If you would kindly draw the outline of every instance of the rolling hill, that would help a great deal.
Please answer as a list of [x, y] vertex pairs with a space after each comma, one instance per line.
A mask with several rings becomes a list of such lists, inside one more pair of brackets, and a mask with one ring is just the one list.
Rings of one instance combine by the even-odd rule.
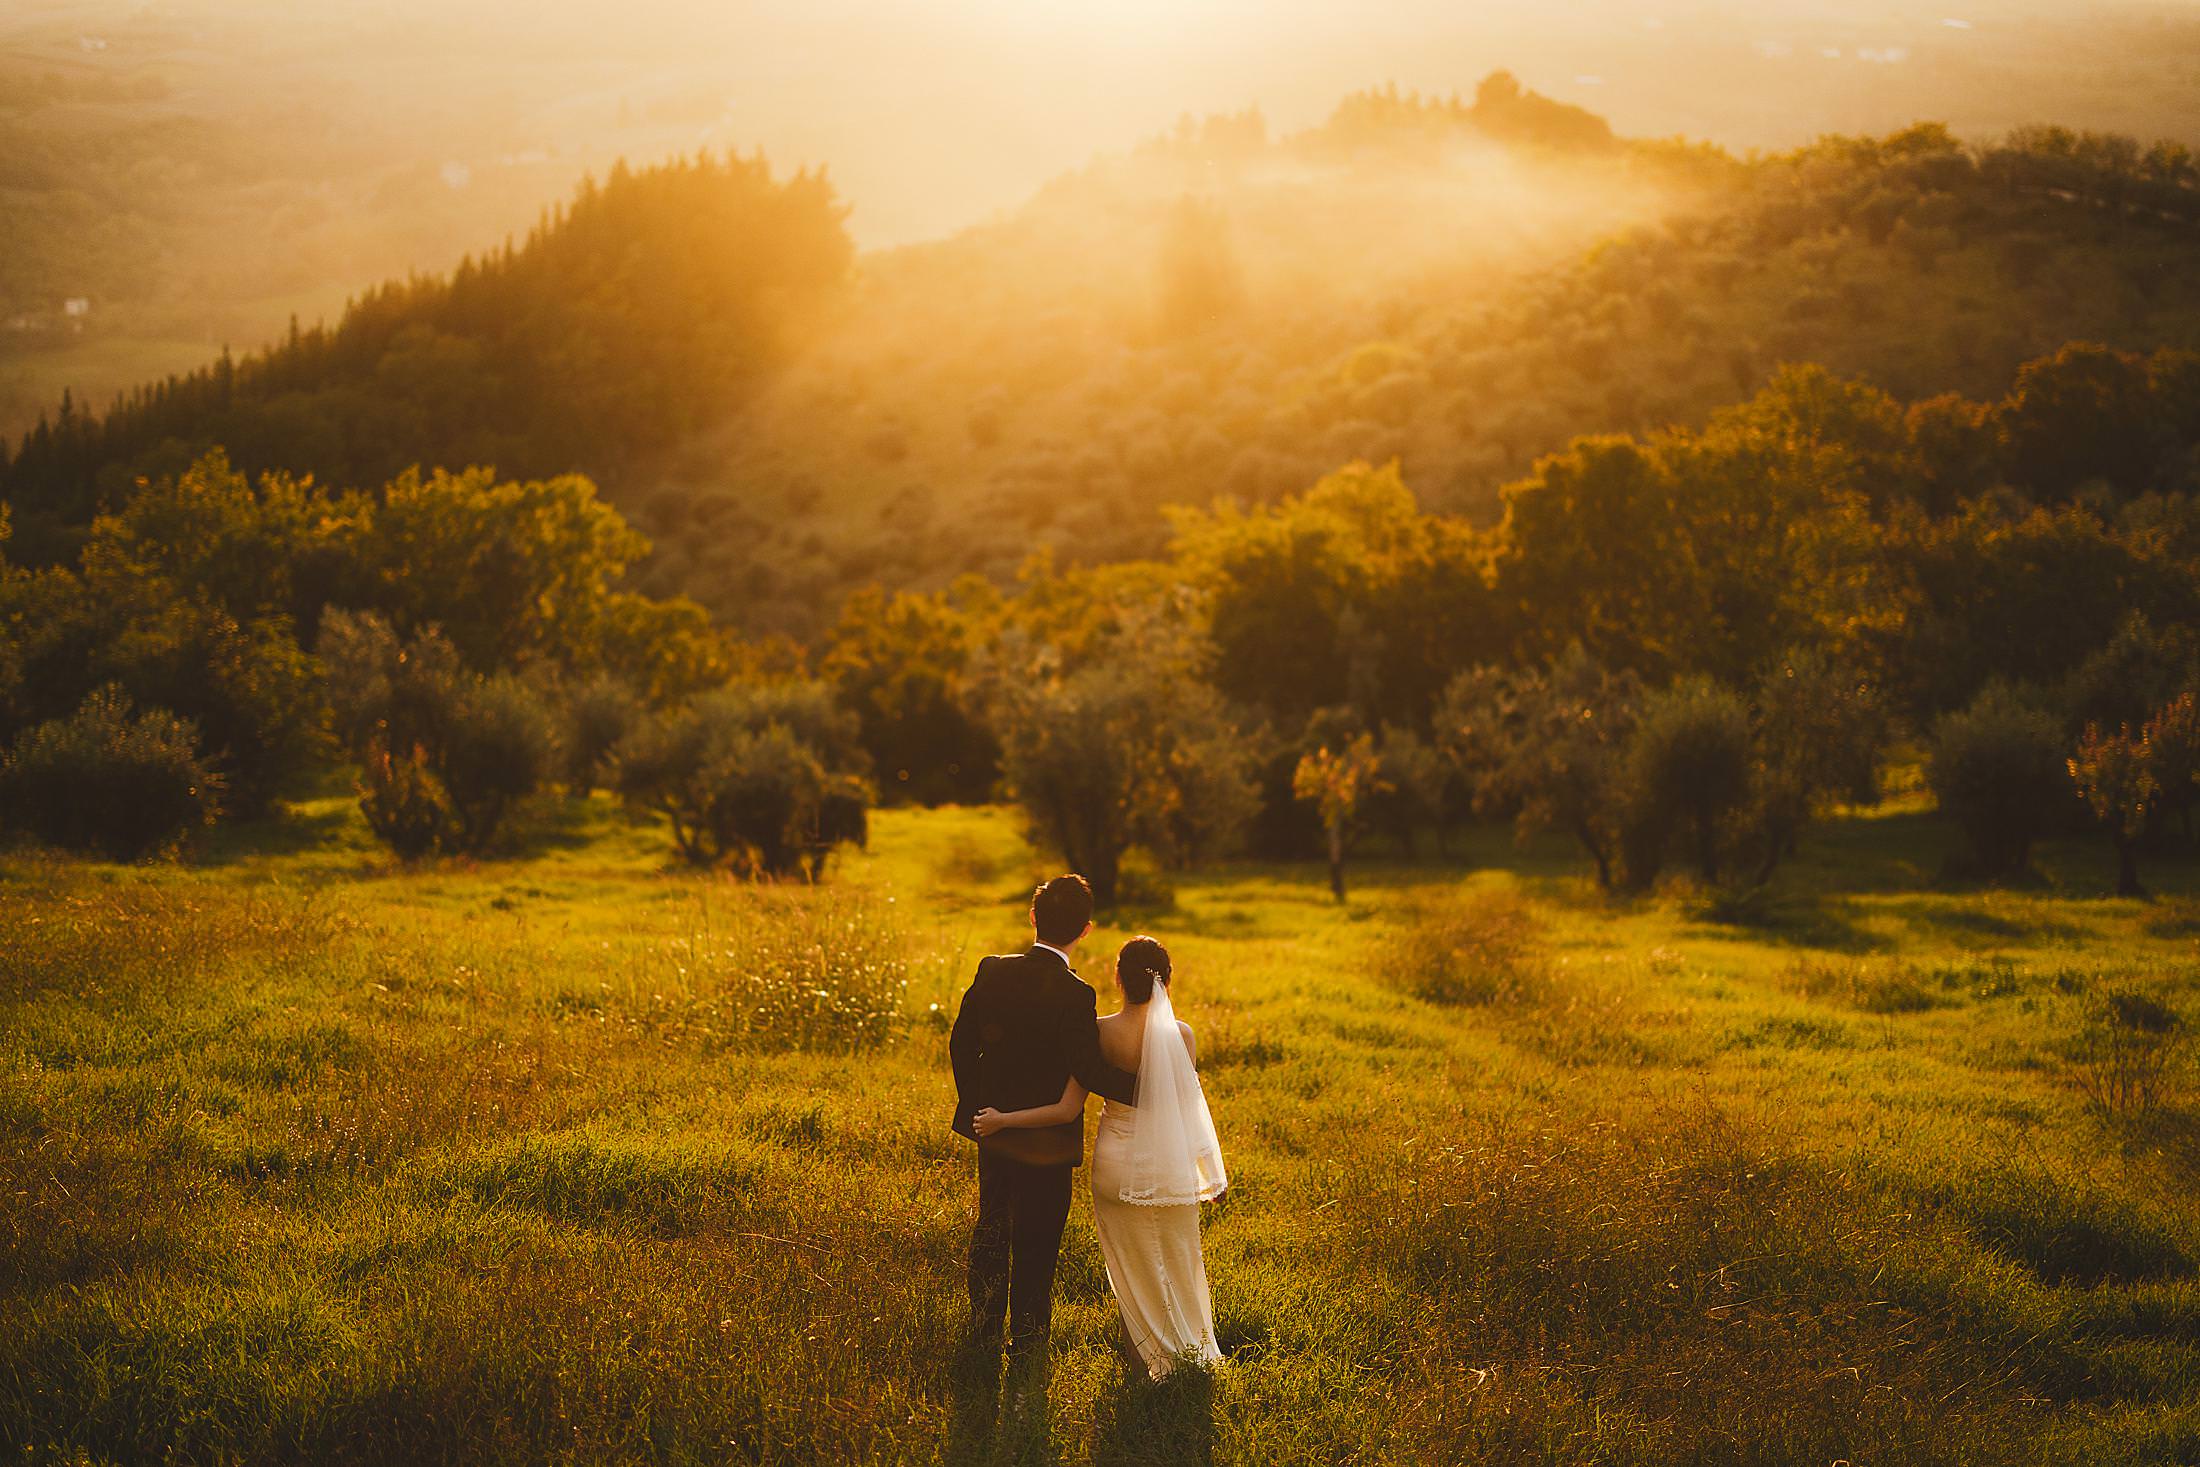
[[[755, 163], [705, 226], [674, 198], [710, 186], [711, 164], [619, 174], [620, 212], [606, 213], [593, 186], [520, 249], [364, 297], [340, 325], [139, 394], [100, 421], [78, 411], [27, 441], [4, 470], [20, 559], [63, 555], [93, 508], [217, 440], [242, 464], [371, 485], [405, 463], [495, 460], [507, 473], [585, 469], [657, 543], [644, 584], [693, 595], [743, 631], [814, 635], [858, 585], [937, 586], [966, 571], [1006, 578], [1035, 550], [1075, 563], [1143, 556], [1166, 542], [1165, 505], [1275, 501], [1349, 459], [1396, 460], [1427, 505], [1490, 523], [1504, 485], [1578, 434], [1700, 422], [1792, 362], [1814, 361], [1907, 398], [2000, 395], [2020, 364], [2077, 338], [2135, 350], [2200, 344], [2200, 286], [2186, 269], [2200, 222], [2200, 179], [2183, 147], [2041, 127], [1970, 147], [1935, 125], [1742, 159], [1711, 147], [1618, 139], [1600, 118], [1535, 94], [1499, 72], [1466, 101], [1375, 90], [1346, 99], [1321, 127], [1274, 137], [1257, 113], [1210, 118], [1057, 180], [1018, 211], [944, 241], [860, 256], [851, 267], [821, 179], [758, 185]], [[726, 259], [787, 192], [785, 249]], [[715, 329], [736, 301], [755, 329]]]

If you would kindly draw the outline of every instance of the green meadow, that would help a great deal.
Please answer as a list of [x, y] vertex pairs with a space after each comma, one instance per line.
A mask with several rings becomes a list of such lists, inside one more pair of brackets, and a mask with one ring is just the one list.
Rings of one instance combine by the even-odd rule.
[[769, 888], [669, 869], [665, 835], [600, 798], [538, 816], [523, 859], [403, 868], [379, 852], [344, 794], [221, 831], [192, 864], [137, 867], [0, 857], [0, 1452], [23, 1461], [1277, 1462], [2170, 1463], [2200, 1461], [2200, 1118], [2189, 1051], [2124, 1015], [2200, 1012], [2200, 881], [2189, 867], [2149, 870], [2153, 901], [2115, 900], [2106, 843], [2046, 846], [2034, 886], [1966, 889], [1936, 879], [1953, 834], [1904, 800], [1819, 826], [1770, 895], [1739, 903], [1675, 887], [1636, 901], [1599, 896], [1574, 853], [1479, 830], [1446, 861], [1365, 858], [1340, 906], [1319, 867], [1229, 865], [1141, 890], [1079, 953], [1107, 1007], [1112, 947], [1136, 929], [1170, 945], [1234, 1184], [1206, 1221], [1224, 1369], [1153, 1389], [1129, 1368], [1082, 1196], [1070, 1221], [1045, 1403], [1012, 1407], [996, 1375], [957, 1356], [973, 1159], [951, 1133], [945, 1025], [977, 956], [1022, 942], [1022, 901], [1043, 865], [1005, 809], [886, 810], [820, 888]]

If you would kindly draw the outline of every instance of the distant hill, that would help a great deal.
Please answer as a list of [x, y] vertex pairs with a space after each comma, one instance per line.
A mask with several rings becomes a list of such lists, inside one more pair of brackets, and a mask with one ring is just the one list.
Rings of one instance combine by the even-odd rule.
[[[813, 247], [667, 274], [633, 268], [706, 239], [676, 208], [611, 216], [585, 199], [517, 254], [471, 265], [458, 279], [385, 288], [334, 330], [145, 394], [94, 431], [81, 418], [5, 470], [20, 555], [197, 441], [226, 441], [239, 462], [370, 483], [391, 464], [492, 459], [508, 474], [586, 468], [657, 543], [648, 589], [687, 591], [746, 630], [813, 635], [860, 584], [934, 586], [969, 570], [1002, 578], [1038, 549], [1071, 563], [1149, 554], [1165, 540], [1164, 505], [1276, 501], [1348, 459], [1395, 459], [1428, 505], [1494, 522], [1500, 487], [1579, 433], [1691, 423], [1759, 387], [1781, 362], [1816, 361], [1911, 400], [1949, 391], [1998, 397], [2019, 365], [2076, 338], [2134, 350], [2200, 345], [2200, 283], [2188, 268], [2200, 226], [2200, 177], [2183, 147], [2040, 128], [1969, 148], [1935, 125], [1749, 159], [1682, 143], [1623, 141], [1596, 116], [1536, 95], [1500, 72], [1467, 100], [1375, 91], [1348, 98], [1322, 127], [1274, 138], [1257, 114], [1211, 118], [1057, 180], [1017, 212], [944, 241], [862, 257], [839, 289], [846, 248], [821, 182], [737, 184]], [[281, 429], [244, 443], [233, 394], [248, 382], [255, 422]], [[768, 329], [723, 331], [726, 300], [768, 314]], [[482, 282], [525, 279], [533, 304], [514, 309]], [[541, 334], [590, 345], [562, 357], [533, 349]], [[549, 281], [588, 279], [585, 312]], [[714, 357], [688, 372], [704, 322]]]
[[[1540, 105], [1499, 77], [1471, 105], [1378, 92], [1349, 99], [1323, 129], [1269, 140], [1253, 119], [1216, 119], [1061, 180], [1014, 216], [942, 244], [865, 259], [855, 304], [803, 359], [632, 507], [661, 547], [653, 575], [752, 627], [806, 634], [855, 583], [937, 584], [964, 570], [1004, 577], [1039, 547], [1071, 562], [1149, 554], [1166, 538], [1161, 506], [1227, 497], [1267, 503], [1351, 459], [1398, 460], [1425, 503], [1492, 522], [1500, 487], [1578, 433], [1692, 423], [1762, 385], [1782, 362], [1816, 361], [1910, 399], [1953, 390], [1986, 400], [2006, 391], [2018, 366], [2079, 338], [2136, 350], [2200, 344], [2200, 282], [2189, 269], [2200, 218], [2192, 158], [2181, 147], [2039, 128], [1975, 150], [1934, 125], [1748, 160], [1682, 144], [1618, 142], [1573, 111], [1553, 134], [1526, 143], [1485, 120], [1509, 98]], [[1186, 291], [1211, 293], [1208, 319], [1181, 306]]]
[[852, 254], [839, 205], [823, 178], [805, 173], [779, 181], [761, 160], [697, 158], [590, 182], [520, 243], [463, 263], [449, 275], [386, 283], [352, 302], [334, 327], [299, 330], [264, 350], [135, 389], [98, 416], [65, 401], [0, 467], [0, 497], [13, 503], [16, 557], [33, 561], [65, 559], [97, 510], [118, 505], [137, 478], [179, 471], [207, 447], [220, 445], [247, 471], [287, 470], [339, 485], [378, 485], [407, 467], [488, 464], [526, 476], [580, 470], [606, 477], [694, 432], [743, 400], [793, 349], [809, 310], [843, 282]]

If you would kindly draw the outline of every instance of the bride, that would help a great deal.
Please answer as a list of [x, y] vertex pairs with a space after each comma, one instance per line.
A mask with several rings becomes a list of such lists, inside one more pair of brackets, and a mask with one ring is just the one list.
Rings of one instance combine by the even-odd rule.
[[[1170, 1001], [1171, 962], [1166, 949], [1152, 937], [1139, 936], [1126, 943], [1117, 956], [1116, 980], [1124, 1001], [1117, 1012], [1097, 1020], [1101, 1054], [1137, 1076], [1136, 1107], [1105, 1101], [1096, 1133], [1090, 1174], [1095, 1225], [1109, 1280], [1130, 1337], [1152, 1377], [1158, 1380], [1187, 1358], [1206, 1366], [1220, 1361], [1201, 1246], [1198, 1203], [1220, 1197], [1227, 1183], [1216, 1132], [1195, 1070], [1196, 1042], [1191, 1026], [1175, 1019]], [[1003, 1113], [989, 1108], [977, 1111], [972, 1124], [981, 1137], [1003, 1129], [1057, 1125], [1081, 1118], [1086, 1092], [1072, 1077], [1056, 1105]]]

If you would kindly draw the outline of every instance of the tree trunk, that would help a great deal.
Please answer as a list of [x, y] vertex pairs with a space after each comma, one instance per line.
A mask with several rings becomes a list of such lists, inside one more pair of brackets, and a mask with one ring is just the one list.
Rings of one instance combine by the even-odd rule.
[[1093, 893], [1096, 908], [1105, 909], [1114, 906], [1118, 892], [1121, 857], [1121, 851], [1094, 850], [1082, 863], [1070, 856], [1072, 869], [1085, 878]]
[[1611, 853], [1605, 844], [1596, 839], [1586, 822], [1577, 822], [1574, 828], [1577, 838], [1590, 853], [1595, 864], [1597, 885], [1600, 891], [1611, 892], [1614, 888]]
[[1762, 887], [1770, 881], [1782, 857], [1793, 853], [1794, 835], [1780, 822], [1773, 822], [1764, 833], [1762, 851], [1755, 871], [1754, 884]]
[[2146, 892], [2139, 879], [2136, 860], [2136, 840], [2127, 837], [2117, 840], [2118, 870], [2117, 895], [2128, 897], [2144, 897]]
[[1344, 871], [1344, 843], [1342, 824], [1332, 826], [1328, 832], [1328, 855], [1330, 882], [1335, 898], [1341, 903], [1347, 899]]

